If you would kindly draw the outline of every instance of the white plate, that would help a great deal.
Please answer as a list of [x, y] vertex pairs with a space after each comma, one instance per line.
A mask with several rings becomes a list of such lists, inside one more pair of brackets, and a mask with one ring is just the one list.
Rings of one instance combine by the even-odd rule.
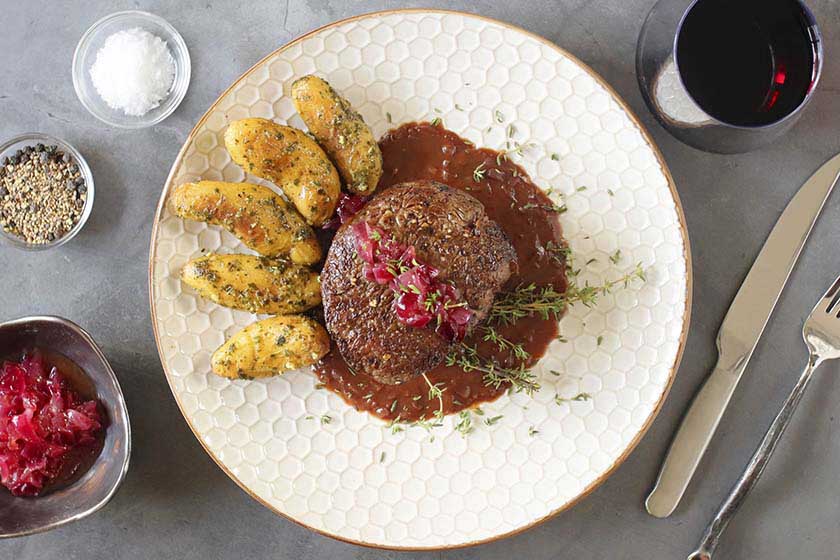
[[[424, 549], [459, 546], [494, 539], [528, 527], [564, 509], [600, 484], [635, 446], [660, 408], [679, 363], [688, 323], [691, 279], [688, 240], [677, 195], [660, 153], [621, 100], [593, 71], [554, 44], [509, 25], [467, 14], [423, 10], [375, 13], [332, 24], [287, 44], [258, 63], [221, 96], [194, 128], [173, 166], [155, 218], [149, 267], [153, 323], [164, 370], [183, 414], [205, 448], [230, 477], [264, 505], [312, 529], [337, 538], [372, 546]], [[334, 394], [315, 388], [316, 378], [305, 370], [262, 381], [228, 381], [209, 373], [209, 356], [227, 337], [256, 319], [253, 315], [216, 306], [183, 287], [176, 276], [181, 266], [202, 251], [243, 252], [241, 244], [225, 231], [172, 216], [164, 204], [173, 185], [200, 179], [241, 181], [247, 177], [225, 152], [221, 135], [229, 121], [254, 115], [303, 127], [288, 95], [292, 79], [310, 73], [324, 76], [356, 106], [378, 136], [399, 123], [441, 117], [446, 126], [480, 146], [502, 148], [507, 123], [514, 123], [519, 138], [538, 145], [519, 160], [537, 184], [565, 192], [569, 211], [561, 216], [566, 235], [580, 263], [597, 258], [580, 279], [596, 282], [615, 277], [639, 260], [649, 269], [647, 283], [603, 297], [594, 309], [574, 308], [560, 325], [568, 343], [554, 342], [538, 367], [543, 388], [532, 400], [523, 395], [505, 396], [484, 408], [488, 416], [504, 415], [495, 426], [481, 424], [466, 439], [454, 430], [452, 417], [431, 437], [420, 427], [392, 435], [381, 421], [353, 410]], [[582, 391], [592, 394], [592, 401], [557, 405], [554, 392], [568, 397]], [[622, 259], [616, 266], [608, 260], [620, 248]], [[333, 422], [321, 426], [318, 418], [329, 413]], [[564, 371], [566, 378], [551, 376], [549, 370]], [[496, 123], [496, 110], [504, 116], [505, 124]]]

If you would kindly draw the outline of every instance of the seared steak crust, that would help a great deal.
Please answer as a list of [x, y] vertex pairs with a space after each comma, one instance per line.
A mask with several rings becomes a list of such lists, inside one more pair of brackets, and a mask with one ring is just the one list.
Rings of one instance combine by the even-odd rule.
[[394, 293], [387, 287], [364, 279], [362, 259], [357, 258], [351, 225], [358, 221], [366, 221], [385, 230], [400, 243], [414, 246], [418, 260], [440, 269], [440, 280], [452, 282], [475, 313], [470, 325], [470, 330], [485, 318], [496, 294], [516, 269], [516, 253], [502, 229], [488, 218], [481, 203], [466, 192], [432, 181], [418, 181], [396, 185], [376, 195], [353, 219], [338, 230], [328, 254], [321, 276], [324, 310], [327, 329], [348, 365], [354, 370], [367, 373], [382, 383], [395, 384], [425, 372], [442, 363], [451, 345], [431, 328], [414, 328], [401, 323], [393, 310]]

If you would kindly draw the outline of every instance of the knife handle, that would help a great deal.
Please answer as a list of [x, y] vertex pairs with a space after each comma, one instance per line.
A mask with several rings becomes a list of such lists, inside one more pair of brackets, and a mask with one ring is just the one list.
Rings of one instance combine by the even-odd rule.
[[645, 503], [647, 511], [653, 516], [662, 518], [667, 517], [675, 510], [685, 492], [698, 465], [706, 450], [711, 439], [715, 432], [737, 384], [738, 377], [732, 370], [720, 368], [720, 360], [695, 397], [680, 425], [663, 463], [656, 483]]

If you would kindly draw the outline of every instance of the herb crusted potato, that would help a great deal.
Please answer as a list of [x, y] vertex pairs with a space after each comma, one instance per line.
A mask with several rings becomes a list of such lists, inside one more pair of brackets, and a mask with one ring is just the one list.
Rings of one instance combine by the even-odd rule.
[[259, 256], [237, 254], [227, 255], [212, 254], [189, 261], [180, 272], [182, 280], [197, 291], [200, 295], [220, 305], [255, 313], [276, 314], [299, 313], [318, 305], [321, 301], [320, 284], [318, 274], [307, 267], [284, 260], [274, 260]]
[[267, 187], [248, 183], [232, 183], [212, 181], [200, 181], [180, 185], [174, 189], [170, 198], [170, 207], [175, 214], [183, 218], [200, 221], [223, 226], [236, 236], [248, 247], [267, 257], [275, 257], [288, 254], [292, 261], [299, 264], [313, 264], [320, 260], [322, 251], [314, 232], [296, 211], [279, 195]]
[[340, 179], [337, 171], [319, 145], [303, 131], [260, 118], [246, 118], [231, 123], [224, 135], [226, 147], [234, 161], [249, 173], [273, 182], [282, 190], [308, 223], [315, 226], [323, 225], [333, 214], [340, 194]]
[[217, 375], [233, 379], [247, 379], [267, 377], [314, 364], [329, 351], [330, 341], [326, 330], [315, 320], [303, 315], [283, 315], [266, 319], [252, 324], [237, 333], [216, 350], [211, 359], [211, 368]]
[[341, 174], [348, 191], [363, 195], [369, 195], [375, 190], [382, 174], [383, 160], [381, 152], [372, 132], [359, 114], [351, 107], [350, 103], [333, 89], [328, 82], [314, 75], [308, 75], [297, 80], [292, 84], [291, 93], [295, 107], [310, 131], [335, 164]]

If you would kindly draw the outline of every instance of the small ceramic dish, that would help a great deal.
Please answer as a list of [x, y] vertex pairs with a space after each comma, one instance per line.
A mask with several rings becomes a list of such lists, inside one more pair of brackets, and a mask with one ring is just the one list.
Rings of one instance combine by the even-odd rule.
[[59, 151], [70, 154], [84, 179], [87, 190], [87, 196], [81, 216], [75, 225], [62, 236], [49, 243], [41, 244], [28, 243], [22, 238], [7, 232], [0, 226], [0, 240], [20, 249], [38, 251], [58, 247], [68, 242], [80, 232], [89, 218], [93, 206], [95, 189], [93, 175], [90, 168], [81, 153], [66, 141], [44, 134], [32, 132], [20, 135], [10, 139], [0, 145], [0, 163], [18, 151], [28, 146], [34, 146], [39, 143], [49, 146], [53, 145], [57, 146]]
[[46, 531], [87, 516], [103, 507], [112, 497], [121, 483], [128, 468], [131, 443], [129, 418], [121, 389], [114, 373], [103, 354], [89, 334], [72, 322], [57, 317], [35, 316], [0, 323], [0, 356], [9, 356], [28, 348], [42, 348], [59, 354], [71, 360], [84, 371], [92, 385], [107, 419], [103, 449], [89, 470], [70, 485], [35, 498], [16, 497], [0, 487], [0, 538], [15, 537]]
[[[75, 90], [80, 101], [91, 114], [103, 122], [116, 127], [129, 129], [144, 128], [159, 123], [172, 114], [184, 98], [190, 81], [191, 69], [190, 56], [183, 38], [175, 28], [164, 19], [151, 13], [133, 10], [113, 13], [97, 21], [87, 30], [78, 43], [74, 54], [72, 66], [72, 77]], [[140, 116], [127, 115], [123, 111], [112, 108], [102, 99], [93, 84], [90, 69], [96, 59], [97, 54], [107, 38], [114, 33], [133, 28], [138, 28], [148, 31], [165, 41], [175, 62], [175, 77], [168, 96], [155, 108]]]

